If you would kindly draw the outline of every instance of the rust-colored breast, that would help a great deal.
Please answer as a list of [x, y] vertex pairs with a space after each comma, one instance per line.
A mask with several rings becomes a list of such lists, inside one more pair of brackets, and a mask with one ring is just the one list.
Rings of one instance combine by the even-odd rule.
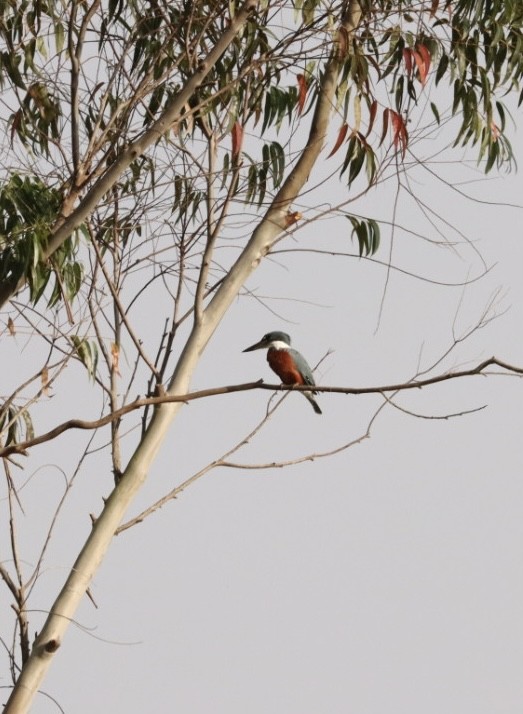
[[290, 353], [286, 350], [269, 349], [267, 355], [267, 360], [271, 368], [278, 376], [284, 384], [304, 384], [305, 382], [302, 375], [297, 369]]

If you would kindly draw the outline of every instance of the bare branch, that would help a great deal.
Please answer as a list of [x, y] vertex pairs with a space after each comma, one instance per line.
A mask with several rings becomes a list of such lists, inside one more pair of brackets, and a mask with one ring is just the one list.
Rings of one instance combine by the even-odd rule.
[[346, 450], [361, 443], [370, 437], [371, 429], [378, 416], [387, 404], [386, 400], [380, 405], [371, 418], [364, 434], [337, 447], [323, 452], [312, 453], [293, 459], [282, 461], [275, 461], [259, 464], [233, 462], [228, 460], [230, 456], [248, 443], [256, 433], [258, 433], [286, 397], [283, 397], [275, 406], [270, 409], [264, 417], [249, 434], [221, 457], [215, 460], [177, 486], [164, 496], [136, 516], [120, 526], [116, 531], [116, 535], [142, 522], [168, 502], [175, 499], [189, 486], [216, 468], [229, 468], [245, 470], [262, 470], [287, 467], [314, 460], [331, 456]]
[[[25, 453], [29, 448], [52, 440], [70, 429], [90, 430], [99, 428], [111, 423], [129, 413], [147, 406], [157, 406], [170, 403], [184, 403], [214, 396], [258, 389], [273, 391], [310, 391], [310, 385], [267, 384], [260, 381], [206, 389], [179, 395], [166, 394], [161, 396], [140, 398], [97, 420], [91, 421], [76, 419], [71, 419], [40, 436], [17, 444], [11, 444], [0, 449], [0, 457], [7, 457], [15, 453]], [[314, 390], [321, 393], [334, 393], [350, 395], [380, 394], [418, 389], [445, 381], [480, 375], [486, 376], [485, 371], [488, 367], [497, 366], [516, 376], [523, 376], [523, 367], [519, 367], [500, 360], [492, 356], [472, 368], [446, 373], [420, 380], [414, 380], [404, 383], [370, 387], [344, 387], [315, 385]], [[491, 377], [500, 373], [490, 373]]]

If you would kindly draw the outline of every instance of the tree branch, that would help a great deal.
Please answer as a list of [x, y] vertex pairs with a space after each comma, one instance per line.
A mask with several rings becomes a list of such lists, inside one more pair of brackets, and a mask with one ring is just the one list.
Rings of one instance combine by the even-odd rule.
[[[254, 231], [246, 247], [216, 292], [205, 312], [208, 319], [213, 322], [219, 320], [232, 300], [231, 295], [235, 295], [262, 259], [268, 253], [278, 236], [287, 229], [287, 214], [291, 205], [305, 185], [322, 150], [326, 138], [335, 101], [335, 97], [338, 80], [345, 60], [340, 54], [340, 48], [336, 42], [326, 65], [318, 91], [318, 96], [307, 143], [293, 169], [286, 178], [263, 218]], [[361, 19], [362, 11], [358, 0], [349, 0], [341, 19], [340, 28], [348, 37], [352, 37]]]
[[[258, 381], [206, 389], [179, 395], [167, 394], [155, 397], [138, 398], [129, 404], [96, 420], [71, 419], [58, 425], [49, 431], [35, 438], [16, 444], [10, 444], [0, 449], [0, 457], [8, 457], [15, 453], [25, 453], [28, 449], [54, 439], [70, 429], [89, 430], [97, 429], [120, 419], [127, 414], [147, 406], [156, 406], [169, 403], [184, 403], [215, 396], [253, 390], [286, 391], [310, 391], [310, 385], [300, 385], [268, 384], [259, 379]], [[492, 356], [470, 369], [446, 373], [425, 379], [381, 386], [360, 387], [314, 386], [315, 391], [322, 393], [333, 393], [350, 395], [381, 394], [418, 389], [450, 380], [473, 376], [484, 375], [484, 370], [491, 366], [497, 366], [516, 376], [523, 376], [523, 367], [512, 365]]]
[[[134, 160], [144, 154], [146, 150], [165, 134], [179, 118], [185, 106], [257, 7], [257, 0], [245, 0], [244, 4], [232, 18], [229, 25], [205, 59], [201, 61], [196, 71], [189, 79], [185, 85], [176, 95], [160, 117], [140, 136], [132, 142], [128, 146], [96, 182], [77, 206], [50, 236], [44, 256], [44, 260], [54, 253], [94, 210], [103, 197], [114, 185]], [[27, 279], [23, 276], [19, 279], [10, 277], [0, 285], [0, 309], [19, 290], [25, 285]]]

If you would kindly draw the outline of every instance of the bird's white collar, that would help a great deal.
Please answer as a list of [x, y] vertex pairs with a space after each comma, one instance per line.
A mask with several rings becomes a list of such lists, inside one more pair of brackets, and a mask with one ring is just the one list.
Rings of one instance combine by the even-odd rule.
[[287, 343], [281, 340], [275, 340], [271, 342], [270, 342], [267, 349], [284, 350], [289, 349], [290, 347]]

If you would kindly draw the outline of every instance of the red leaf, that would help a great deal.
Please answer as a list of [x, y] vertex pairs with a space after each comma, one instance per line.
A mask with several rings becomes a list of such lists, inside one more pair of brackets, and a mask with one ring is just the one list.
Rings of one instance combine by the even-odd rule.
[[393, 142], [395, 148], [397, 149], [398, 147], [401, 128], [401, 119], [400, 115], [395, 112], [396, 111], [391, 110], [392, 120]]
[[432, 0], [430, 15], [432, 17], [434, 17], [438, 9], [439, 5], [439, 0]]
[[348, 129], [348, 124], [344, 123], [341, 127], [339, 131], [337, 139], [333, 148], [327, 158], [329, 158], [335, 154], [338, 150], [342, 144], [346, 136]]
[[288, 228], [294, 224], [299, 220], [302, 218], [302, 214], [300, 212], [294, 211], [296, 212], [288, 212], [286, 215], [285, 220], [285, 224], [287, 228]]
[[430, 68], [431, 60], [431, 56], [426, 46], [421, 44], [418, 44], [413, 54], [418, 70], [419, 74], [419, 78], [422, 85], [425, 85], [427, 76]]
[[298, 87], [298, 114], [301, 115], [305, 105], [307, 90], [307, 84], [304, 75], [298, 73], [297, 77]]
[[377, 112], [378, 104], [377, 100], [374, 100], [371, 105], [370, 110], [369, 126], [367, 132], [366, 136], [370, 136], [369, 135], [372, 130]]
[[402, 159], [403, 157], [404, 159], [408, 141], [408, 136], [403, 118], [396, 112], [392, 110], [388, 110], [391, 112], [392, 120], [393, 142], [395, 149], [401, 148]]
[[416, 48], [418, 51], [422, 56], [426, 64], [426, 65], [430, 67], [431, 61], [431, 55], [429, 50], [427, 46], [423, 44], [419, 43], [418, 43]]
[[237, 120], [233, 126], [231, 131], [232, 137], [232, 160], [234, 161], [238, 158], [241, 151], [241, 147], [243, 142], [243, 135], [244, 133], [243, 128]]

